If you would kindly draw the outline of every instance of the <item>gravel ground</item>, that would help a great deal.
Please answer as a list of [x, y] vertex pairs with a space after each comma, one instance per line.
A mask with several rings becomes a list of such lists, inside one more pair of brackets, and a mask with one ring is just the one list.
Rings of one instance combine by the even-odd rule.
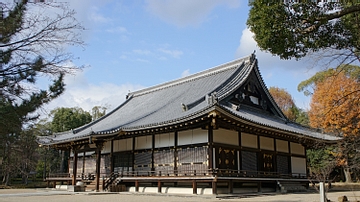
[[[225, 196], [220, 195], [216, 197], [208, 195], [209, 196], [179, 195], [151, 194], [137, 194], [124, 192], [120, 193], [92, 192], [85, 192], [75, 193], [64, 191], [57, 191], [49, 189], [0, 189], [0, 202], [17, 202], [21, 201], [28, 202], [40, 202], [44, 201], [53, 202], [61, 202], [66, 201], [73, 202], [87, 202], [110, 201], [135, 202], [145, 201], [148, 202], [160, 202], [164, 201], [169, 202], [212, 202], [227, 201], [231, 202], [235, 201], [244, 202], [248, 201], [259, 202], [315, 202], [319, 201], [319, 195], [315, 193], [303, 193], [262, 195], [234, 196]], [[328, 198], [332, 201], [338, 201], [338, 197], [341, 196], [346, 195], [351, 202], [360, 201], [360, 191], [343, 191], [339, 192], [331, 192], [327, 194]]]

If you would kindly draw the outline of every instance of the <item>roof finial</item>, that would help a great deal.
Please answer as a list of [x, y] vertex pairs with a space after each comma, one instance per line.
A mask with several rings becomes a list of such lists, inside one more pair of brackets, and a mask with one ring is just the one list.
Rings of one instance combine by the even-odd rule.
[[256, 51], [255, 49], [251, 55], [250, 60], [250, 62], [253, 62], [256, 58], [256, 54], [255, 56]]

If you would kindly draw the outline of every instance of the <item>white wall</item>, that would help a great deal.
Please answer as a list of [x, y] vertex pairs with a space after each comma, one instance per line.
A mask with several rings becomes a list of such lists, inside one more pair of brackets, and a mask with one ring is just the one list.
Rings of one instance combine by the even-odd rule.
[[234, 145], [239, 145], [239, 143], [238, 132], [236, 131], [229, 130], [223, 129], [219, 128], [221, 129], [214, 130], [213, 133], [213, 140], [214, 142], [227, 144]]
[[138, 137], [135, 138], [135, 150], [144, 149], [151, 149], [152, 147], [152, 136], [150, 135], [146, 136], [142, 136]]
[[300, 144], [292, 142], [290, 142], [290, 147], [292, 155], [293, 154], [305, 155], [305, 148]]
[[208, 130], [196, 129], [193, 130], [181, 131], [178, 132], [178, 145], [184, 145], [200, 143], [204, 143], [208, 142]]
[[240, 146], [254, 148], [258, 148], [258, 143], [257, 136], [255, 135], [250, 134], [246, 133], [241, 133], [241, 143], [242, 145]]
[[155, 135], [155, 148], [164, 147], [169, 147], [174, 146], [174, 133], [168, 133], [164, 134], [161, 134]]
[[289, 153], [289, 150], [288, 141], [280, 140], [276, 139], [276, 151], [280, 152]]
[[306, 173], [306, 158], [295, 157], [291, 157], [291, 161], [292, 173], [295, 174], [299, 174], [299, 173], [303, 175], [307, 174]]
[[272, 138], [260, 136], [260, 149], [271, 150], [269, 151], [274, 151], [274, 139]]
[[132, 149], [132, 138], [126, 138], [128, 139], [114, 140], [114, 152], [125, 151], [131, 151]]

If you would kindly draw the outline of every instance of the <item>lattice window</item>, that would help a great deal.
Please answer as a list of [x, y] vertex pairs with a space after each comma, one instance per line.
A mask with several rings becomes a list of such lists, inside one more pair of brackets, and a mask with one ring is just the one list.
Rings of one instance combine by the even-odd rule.
[[289, 174], [289, 158], [288, 156], [284, 156], [278, 155], [277, 158], [277, 172], [281, 174]]
[[144, 151], [146, 152], [139, 153], [135, 153], [134, 156], [134, 170], [137, 171], [151, 171], [152, 156], [152, 152], [150, 151]]
[[118, 153], [114, 154], [114, 172], [131, 171], [132, 171], [133, 162], [132, 153], [126, 152], [124, 153]]
[[158, 175], [160, 170], [162, 175], [173, 174], [174, 168], [174, 150], [163, 150], [161, 151], [155, 151], [154, 154], [154, 163], [155, 171], [157, 171]]
[[246, 171], [246, 174], [249, 175], [256, 175], [258, 169], [257, 162], [257, 153], [255, 152], [246, 151], [242, 151], [242, 170]]
[[200, 173], [205, 173], [208, 167], [207, 163], [208, 161], [208, 148], [206, 147], [195, 147], [193, 148], [187, 148], [178, 150], [178, 172], [181, 174], [194, 174], [195, 172]]

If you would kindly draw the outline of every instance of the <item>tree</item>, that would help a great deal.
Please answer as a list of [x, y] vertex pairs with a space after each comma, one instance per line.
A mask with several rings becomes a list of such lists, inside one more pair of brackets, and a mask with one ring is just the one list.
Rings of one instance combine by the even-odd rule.
[[[16, 3], [0, 3], [1, 14], [0, 15], [0, 118], [0, 136], [20, 131], [23, 124], [29, 121], [37, 119], [38, 115], [34, 112], [44, 104], [49, 102], [59, 96], [64, 90], [65, 85], [63, 81], [64, 75], [78, 68], [68, 63], [73, 56], [66, 51], [69, 45], [82, 45], [83, 43], [80, 38], [79, 31], [83, 29], [74, 17], [75, 12], [67, 8], [65, 4], [30, 3], [26, 0], [23, 0]], [[46, 76], [50, 78], [51, 82], [47, 90], [39, 89], [36, 85], [37, 78]]]
[[273, 98], [284, 114], [289, 120], [300, 124], [306, 126], [308, 126], [308, 117], [307, 112], [302, 109], [301, 109], [296, 106], [294, 101], [290, 93], [285, 90], [287, 89], [276, 87], [271, 87], [270, 86], [269, 91]]
[[251, 8], [247, 22], [248, 27], [255, 34], [254, 38], [261, 50], [264, 50], [278, 56], [282, 59], [301, 58], [312, 52], [316, 52], [331, 49], [340, 51], [339, 57], [343, 60], [349, 60], [350, 63], [355, 60], [359, 60], [360, 40], [360, 32], [358, 31], [360, 27], [359, 14], [360, 16], [360, 4], [353, 1], [346, 2], [342, 1], [335, 3], [328, 3], [322, 2], [320, 3], [308, 1], [299, 1], [299, 3], [283, 3], [280, 1], [270, 1], [256, 0], [250, 3]]
[[357, 70], [352, 72], [352, 74], [342, 68], [333, 69], [321, 72], [304, 82], [308, 85], [312, 84], [314, 89], [310, 105], [311, 108], [309, 114], [310, 126], [323, 129], [325, 132], [329, 132], [343, 137], [343, 140], [339, 143], [339, 147], [337, 153], [338, 164], [344, 167], [346, 182], [351, 180], [349, 169], [357, 168], [359, 158], [360, 158], [356, 149], [360, 142], [360, 112], [360, 93], [359, 76], [354, 76], [360, 67], [353, 66], [352, 69]]
[[80, 108], [75, 107], [73, 108], [65, 108], [61, 107], [63, 108], [58, 108], [51, 111], [51, 115], [53, 119], [51, 123], [51, 131], [54, 132], [61, 132], [70, 130], [79, 127], [92, 121], [92, 117], [89, 112], [87, 112]]
[[97, 119], [98, 119], [106, 114], [106, 109], [108, 108], [101, 106], [94, 106], [92, 109], [91, 113], [92, 117], [92, 119], [93, 121]]
[[[64, 75], [70, 73], [79, 68], [76, 67], [69, 62], [74, 56], [66, 51], [68, 46], [79, 45], [83, 45], [80, 35], [82, 28], [74, 17], [75, 12], [62, 3], [31, 3], [25, 0], [5, 3], [0, 3], [0, 143], [1, 156], [7, 164], [4, 166], [9, 171], [5, 176], [5, 182], [9, 180], [10, 171], [22, 168], [16, 166], [16, 162], [8, 158], [15, 148], [20, 148], [23, 134], [24, 124], [29, 125], [29, 122], [37, 119], [39, 115], [35, 112], [44, 104], [48, 103], [60, 95], [64, 90]], [[47, 77], [49, 82], [49, 88], [44, 90], [37, 87], [37, 80], [41, 77]]]
[[10, 182], [12, 176], [19, 175], [22, 177], [24, 183], [27, 184], [27, 180], [30, 172], [35, 170], [36, 163], [37, 157], [36, 148], [37, 150], [38, 145], [35, 140], [35, 136], [33, 133], [33, 127], [27, 127], [29, 128], [18, 133], [12, 133], [7, 135], [6, 141], [2, 142], [1, 156], [3, 157], [2, 169], [3, 183], [7, 186]]

